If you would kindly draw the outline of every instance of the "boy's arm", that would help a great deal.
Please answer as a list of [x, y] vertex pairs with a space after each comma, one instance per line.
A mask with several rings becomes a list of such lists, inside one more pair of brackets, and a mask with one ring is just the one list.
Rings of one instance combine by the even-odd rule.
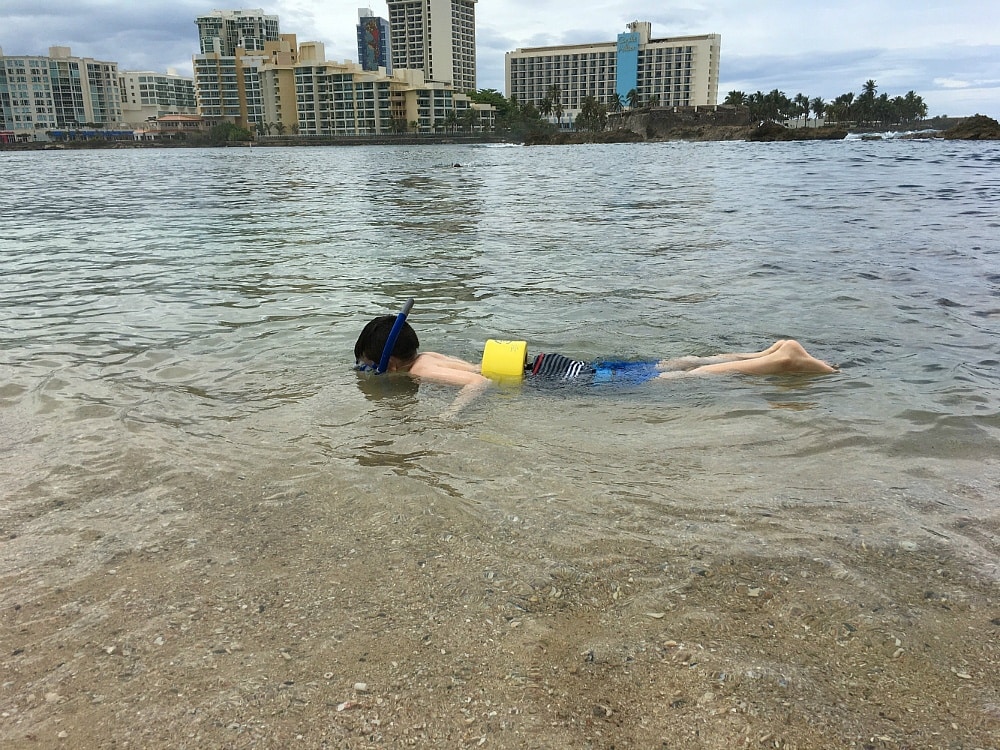
[[412, 369], [410, 373], [428, 381], [461, 387], [458, 395], [443, 415], [452, 418], [488, 388], [491, 381], [480, 373], [476, 365], [442, 355], [429, 356], [425, 353], [421, 358], [420, 366]]
[[457, 416], [460, 411], [473, 401], [488, 388], [490, 384], [489, 380], [480, 376], [482, 380], [465, 385], [459, 392], [456, 398], [442, 416], [449, 418]]

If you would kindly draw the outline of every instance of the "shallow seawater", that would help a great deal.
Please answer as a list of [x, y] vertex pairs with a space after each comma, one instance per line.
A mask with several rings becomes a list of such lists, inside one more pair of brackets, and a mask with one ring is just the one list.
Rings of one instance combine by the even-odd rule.
[[[538, 544], [577, 547], [611, 537], [648, 546], [833, 556], [842, 544], [948, 546], [996, 576], [1000, 430], [1000, 147], [979, 142], [849, 142], [796, 144], [688, 143], [559, 147], [389, 147], [4, 153], [0, 212], [0, 488], [7, 513], [32, 508], [38, 523], [59, 524], [90, 507], [116, 519], [121, 535], [142, 534], [159, 507], [183, 507], [182, 478], [204, 477], [222, 503], [247, 483], [309, 491], [307, 502], [334, 502], [350, 491], [352, 513], [366, 513], [364, 497], [397, 498], [401, 507], [434, 506], [484, 522], [532, 529]], [[493, 390], [452, 421], [441, 417], [455, 393], [442, 386], [366, 380], [351, 370], [353, 341], [370, 316], [395, 312], [409, 296], [417, 300], [411, 318], [425, 348], [477, 360], [487, 338], [527, 339], [530, 349], [587, 357], [651, 358], [757, 349], [791, 336], [842, 371], [825, 377], [692, 378], [625, 388], [504, 387]]]

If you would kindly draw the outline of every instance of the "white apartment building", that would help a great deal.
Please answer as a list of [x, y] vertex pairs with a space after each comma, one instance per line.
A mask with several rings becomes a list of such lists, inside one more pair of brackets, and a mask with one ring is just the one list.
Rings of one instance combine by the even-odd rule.
[[124, 121], [136, 126], [153, 119], [170, 114], [199, 115], [193, 79], [180, 76], [173, 72], [161, 73], [146, 71], [123, 71], [120, 75], [122, 109]]
[[584, 98], [591, 96], [611, 107], [616, 98], [627, 107], [630, 91], [640, 104], [654, 102], [662, 106], [690, 106], [713, 105], [717, 104], [721, 39], [719, 34], [651, 39], [651, 23], [635, 21], [613, 42], [518, 49], [505, 55], [506, 97], [538, 106], [557, 88], [563, 113], [559, 121], [571, 124], [579, 112]]
[[393, 69], [405, 68], [421, 71], [427, 81], [450, 83], [457, 92], [476, 91], [475, 0], [387, 0]]
[[0, 49], [0, 130], [13, 131], [19, 139], [46, 139], [49, 132], [89, 129], [96, 125], [102, 129], [117, 128], [123, 119], [117, 63], [72, 56], [69, 47], [49, 47], [49, 56], [5, 56]]

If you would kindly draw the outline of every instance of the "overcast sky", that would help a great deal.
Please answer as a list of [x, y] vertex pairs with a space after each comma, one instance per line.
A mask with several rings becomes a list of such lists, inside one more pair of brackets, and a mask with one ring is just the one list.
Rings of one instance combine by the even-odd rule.
[[[829, 100], [847, 91], [859, 93], [865, 80], [875, 79], [879, 92], [895, 96], [914, 90], [924, 98], [931, 115], [967, 115], [981, 113], [1000, 119], [1000, 3], [995, 0], [864, 0], [820, 3], [813, 0], [681, 0], [675, 3], [649, 0], [479, 0], [477, 7], [478, 87], [504, 91], [504, 53], [522, 46], [613, 41], [631, 20], [651, 21], [653, 37], [719, 33], [722, 37], [720, 98], [733, 89], [749, 93], [778, 89], [790, 96], [800, 93]], [[387, 16], [385, 1], [294, 0], [244, 5], [186, 0], [157, 3], [140, 0], [0, 0], [0, 47], [6, 55], [47, 55], [49, 46], [70, 46], [74, 55], [118, 63], [121, 70], [175, 71], [190, 77], [192, 55], [199, 51], [195, 17], [215, 9], [263, 8], [264, 12], [279, 16], [281, 33], [295, 33], [299, 41], [323, 41], [329, 60], [357, 60], [355, 29], [358, 7], [370, 6], [377, 15]]]

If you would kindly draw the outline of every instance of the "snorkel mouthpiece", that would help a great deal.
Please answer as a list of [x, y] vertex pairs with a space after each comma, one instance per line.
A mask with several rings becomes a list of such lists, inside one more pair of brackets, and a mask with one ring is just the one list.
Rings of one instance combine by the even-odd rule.
[[375, 374], [382, 374], [387, 371], [390, 359], [396, 342], [399, 336], [408, 315], [413, 306], [414, 302], [414, 298], [409, 298], [399, 312], [387, 339], [379, 363], [374, 369]]

